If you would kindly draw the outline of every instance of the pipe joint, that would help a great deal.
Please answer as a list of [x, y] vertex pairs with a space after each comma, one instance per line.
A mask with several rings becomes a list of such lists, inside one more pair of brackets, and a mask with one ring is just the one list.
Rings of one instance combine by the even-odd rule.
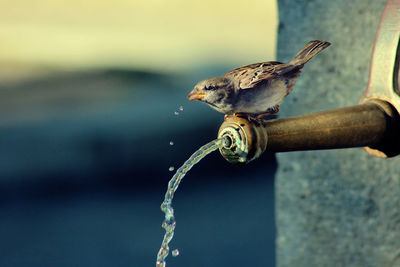
[[220, 152], [227, 161], [231, 163], [247, 163], [257, 158], [266, 150], [268, 138], [266, 129], [261, 124], [254, 121], [250, 122], [244, 118], [233, 116], [223, 122], [218, 133], [218, 138], [224, 138], [223, 146], [220, 148]]

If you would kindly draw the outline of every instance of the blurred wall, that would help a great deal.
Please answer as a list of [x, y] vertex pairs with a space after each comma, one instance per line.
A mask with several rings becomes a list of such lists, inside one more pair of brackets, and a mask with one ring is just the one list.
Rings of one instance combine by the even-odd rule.
[[[382, 159], [371, 156], [360, 148], [320, 151], [310, 151], [278, 154], [279, 167], [276, 175], [277, 243], [277, 266], [400, 266], [399, 248], [400, 244], [400, 200], [399, 196], [400, 182], [400, 158]], [[330, 41], [332, 45], [306, 65], [295, 89], [281, 107], [283, 117], [354, 105], [357, 104], [368, 82], [369, 66], [376, 31], [386, 0], [328, 1], [321, 0], [309, 1], [297, 1], [279, 0], [279, 13], [280, 19], [278, 48], [278, 60], [288, 60], [310, 39], [321, 39]]]
[[[177, 169], [197, 148], [215, 138], [224, 116], [200, 103], [187, 102], [186, 95], [198, 80], [221, 74], [239, 65], [274, 59], [277, 26], [275, 1], [184, 1], [180, 0], [160, 1], [149, 0], [137, 1], [76, 1], [42, 0], [34, 1], [2, 0], [0, 4], [0, 148], [0, 266], [154, 266], [163, 233], [160, 205], [172, 173], [168, 170], [171, 165]], [[174, 203], [178, 224], [172, 245], [181, 251], [179, 258], [168, 257], [168, 266], [192, 266], [195, 258], [197, 266], [274, 266], [274, 234], [273, 178], [276, 168], [275, 156], [267, 154], [257, 162], [241, 167], [228, 164], [217, 152], [203, 160], [191, 170], [178, 190]]]
[[194, 1], [176, 0], [122, 0], [114, 1], [96, 0], [79, 1], [41, 0], [37, 1], [21, 0], [0, 0], [0, 57], [2, 61], [0, 68], [4, 73], [8, 68], [1, 69], [2, 64], [39, 65], [66, 68], [113, 67], [143, 68], [161, 71], [170, 70], [179, 70], [196, 65], [206, 65], [218, 63], [244, 64], [273, 59], [275, 54], [277, 15], [276, 4], [274, 0], [231, 1], [227, 0], [198, 0]]

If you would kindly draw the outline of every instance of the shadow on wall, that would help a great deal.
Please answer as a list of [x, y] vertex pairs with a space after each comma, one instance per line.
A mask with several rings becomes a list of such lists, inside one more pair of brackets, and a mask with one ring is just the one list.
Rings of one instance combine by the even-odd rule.
[[[5, 265], [24, 266], [152, 266], [163, 235], [161, 224], [163, 216], [159, 208], [172, 173], [167, 170], [172, 165], [176, 169], [200, 146], [215, 138], [223, 116], [201, 104], [187, 102], [186, 95], [198, 78], [193, 75], [180, 76], [164, 75], [135, 71], [110, 70], [106, 71], [63, 74], [27, 82], [1, 85], [0, 96], [0, 166], [1, 218], [0, 222], [1, 250], [0, 261]], [[168, 262], [175, 266], [273, 266], [275, 262], [274, 249], [275, 229], [274, 225], [273, 178], [277, 166], [274, 154], [266, 154], [256, 161], [244, 166], [229, 165], [218, 153], [213, 153], [193, 168], [183, 181], [174, 200], [177, 223], [176, 235], [171, 248], [179, 248], [181, 255], [176, 258], [168, 257]], [[184, 111], [178, 110], [182, 104]]]

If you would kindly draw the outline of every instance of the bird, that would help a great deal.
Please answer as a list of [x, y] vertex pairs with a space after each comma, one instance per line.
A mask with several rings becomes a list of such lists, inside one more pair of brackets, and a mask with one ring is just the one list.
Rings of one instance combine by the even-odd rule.
[[273, 61], [252, 64], [240, 67], [230, 71], [220, 77], [211, 78], [198, 82], [192, 91], [187, 96], [190, 101], [198, 100], [207, 104], [212, 108], [222, 113], [226, 114], [225, 118], [233, 116], [244, 117], [248, 119], [262, 120], [265, 116], [278, 114], [280, 105], [285, 97], [293, 90], [296, 80], [300, 75], [302, 69], [306, 63], [324, 49], [331, 45], [331, 42], [316, 40], [308, 42], [288, 63]]

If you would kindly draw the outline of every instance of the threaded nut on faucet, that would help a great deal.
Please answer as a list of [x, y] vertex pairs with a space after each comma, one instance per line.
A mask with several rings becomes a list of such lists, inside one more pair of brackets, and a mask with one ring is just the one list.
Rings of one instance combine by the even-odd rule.
[[265, 128], [261, 124], [254, 121], [249, 121], [244, 118], [233, 116], [226, 119], [221, 126], [218, 133], [218, 138], [225, 138], [223, 146], [220, 148], [220, 152], [227, 161], [231, 163], [247, 163], [257, 158], [266, 150], [267, 142], [267, 133]]

